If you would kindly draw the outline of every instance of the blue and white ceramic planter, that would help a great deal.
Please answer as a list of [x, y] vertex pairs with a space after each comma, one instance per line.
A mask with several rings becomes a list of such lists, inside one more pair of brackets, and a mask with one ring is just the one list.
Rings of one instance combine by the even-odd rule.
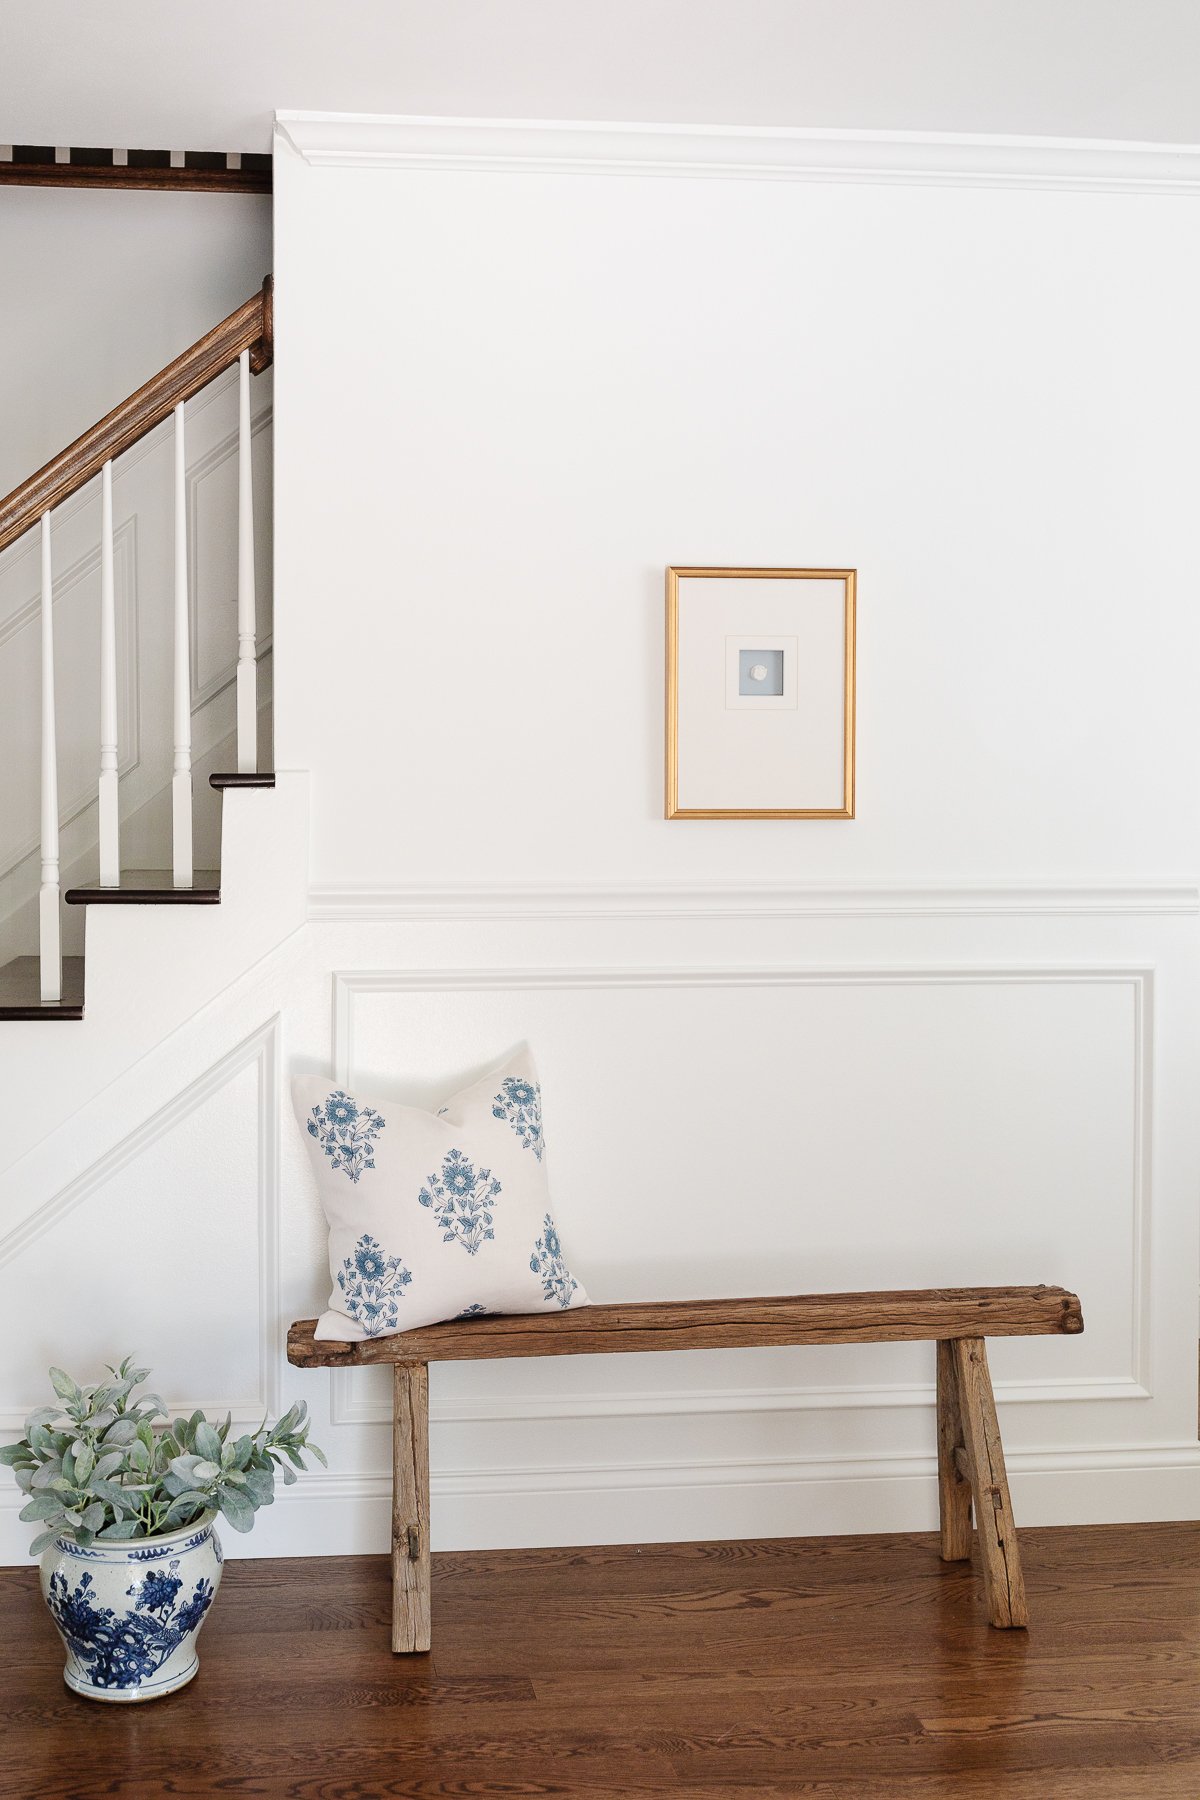
[[64, 1679], [70, 1689], [90, 1699], [121, 1703], [140, 1702], [170, 1693], [190, 1682], [198, 1668], [197, 1637], [220, 1581], [223, 1558], [214, 1523], [217, 1514], [212, 1511], [187, 1528], [161, 1537], [123, 1542], [108, 1541], [81, 1548], [69, 1537], [59, 1537], [42, 1553], [41, 1589], [67, 1651]]

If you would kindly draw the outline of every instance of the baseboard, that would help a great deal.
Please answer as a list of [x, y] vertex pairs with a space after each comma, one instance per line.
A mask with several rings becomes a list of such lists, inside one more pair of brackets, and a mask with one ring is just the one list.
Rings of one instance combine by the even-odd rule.
[[[933, 1530], [938, 1520], [934, 1456], [900, 1452], [880, 1456], [798, 1457], [722, 1462], [666, 1462], [442, 1471], [431, 1477], [434, 1551], [603, 1543], [660, 1542]], [[1100, 1445], [1013, 1451], [1008, 1459], [1018, 1523], [1031, 1526], [1172, 1520], [1200, 1516], [1200, 1443], [1188, 1440], [1134, 1446]], [[390, 1542], [390, 1474], [334, 1471], [304, 1475], [260, 1515], [252, 1536], [222, 1528], [222, 1542], [230, 1557], [383, 1554]], [[0, 1499], [0, 1565], [24, 1564], [31, 1528], [17, 1519], [23, 1496], [11, 1488]]]

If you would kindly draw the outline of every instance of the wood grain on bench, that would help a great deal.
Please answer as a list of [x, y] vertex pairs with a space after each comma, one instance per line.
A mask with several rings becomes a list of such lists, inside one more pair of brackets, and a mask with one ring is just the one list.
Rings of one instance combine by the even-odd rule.
[[293, 1323], [288, 1336], [288, 1360], [299, 1367], [432, 1362], [562, 1355], [863, 1342], [928, 1341], [983, 1337], [1076, 1334], [1084, 1329], [1079, 1297], [1057, 1286], [873, 1292], [593, 1305], [548, 1314], [498, 1315], [441, 1323], [398, 1334], [355, 1342], [314, 1340], [315, 1319]]

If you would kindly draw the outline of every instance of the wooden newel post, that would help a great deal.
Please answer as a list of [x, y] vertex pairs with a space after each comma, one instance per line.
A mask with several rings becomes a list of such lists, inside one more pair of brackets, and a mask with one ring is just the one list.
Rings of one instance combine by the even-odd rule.
[[395, 1364], [393, 1384], [393, 1486], [391, 1540], [393, 1583], [392, 1651], [398, 1653], [428, 1651], [431, 1647], [429, 1449], [428, 1364]]

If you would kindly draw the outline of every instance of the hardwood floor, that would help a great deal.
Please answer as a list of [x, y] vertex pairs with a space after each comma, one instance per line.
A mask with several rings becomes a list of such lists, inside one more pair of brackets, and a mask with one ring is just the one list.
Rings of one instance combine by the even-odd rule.
[[933, 1535], [449, 1554], [433, 1558], [434, 1650], [430, 1656], [391, 1657], [389, 1568], [385, 1557], [231, 1563], [201, 1640], [201, 1673], [187, 1690], [127, 1710], [78, 1700], [61, 1685], [62, 1654], [30, 1569], [0, 1571], [0, 1795], [6, 1800], [254, 1796], [295, 1800], [372, 1800], [395, 1796], [586, 1796], [588, 1800], [797, 1800], [1196, 1800], [1200, 1793], [1200, 1523], [1028, 1531], [1021, 1533], [1033, 1626], [1029, 1633], [988, 1629], [974, 1569], [940, 1564]]

